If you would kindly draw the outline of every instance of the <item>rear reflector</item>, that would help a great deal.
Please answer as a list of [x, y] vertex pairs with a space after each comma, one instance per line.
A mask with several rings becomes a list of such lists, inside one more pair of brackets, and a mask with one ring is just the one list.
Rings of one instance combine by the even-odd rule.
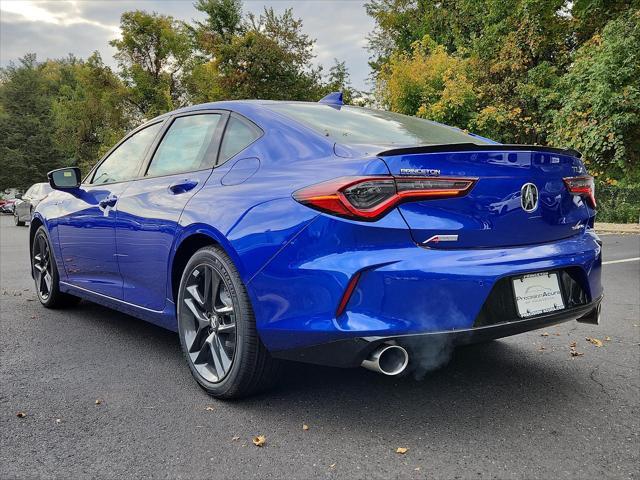
[[326, 213], [358, 220], [372, 221], [380, 218], [397, 205], [403, 202], [460, 197], [468, 193], [477, 180], [476, 178], [425, 178], [378, 176], [376, 177], [344, 177], [313, 185], [294, 192], [293, 196], [298, 202]]
[[592, 208], [596, 208], [595, 189], [594, 178], [590, 176], [583, 176], [581, 177], [568, 177], [563, 179], [568, 190], [571, 194], [583, 197]]
[[345, 310], [347, 305], [360, 278], [361, 272], [359, 271], [353, 275], [349, 282], [337, 309], [336, 313], [336, 317], [339, 317]]

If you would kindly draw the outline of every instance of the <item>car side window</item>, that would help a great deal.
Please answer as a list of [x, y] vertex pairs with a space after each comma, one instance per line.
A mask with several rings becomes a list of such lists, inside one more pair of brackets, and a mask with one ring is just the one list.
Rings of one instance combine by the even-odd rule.
[[224, 163], [238, 153], [244, 149], [262, 135], [258, 128], [236, 117], [231, 116], [227, 125], [221, 147], [219, 159], [219, 163]]
[[101, 163], [95, 171], [91, 184], [100, 184], [117, 182], [130, 180], [135, 178], [148, 148], [161, 128], [162, 122], [144, 128], [130, 137], [115, 150]]
[[193, 171], [212, 166], [213, 160], [209, 151], [217, 127], [221, 118], [221, 114], [198, 114], [188, 116], [178, 117], [172, 123], [154, 154], [147, 172], [147, 176], [169, 175], [175, 173]]

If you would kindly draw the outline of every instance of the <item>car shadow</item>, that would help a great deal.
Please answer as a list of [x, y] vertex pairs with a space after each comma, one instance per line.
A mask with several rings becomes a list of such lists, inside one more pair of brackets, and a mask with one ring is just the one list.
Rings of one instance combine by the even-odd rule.
[[[547, 357], [508, 340], [501, 340], [483, 344], [457, 348], [448, 364], [418, 380], [409, 375], [398, 377], [388, 377], [362, 369], [339, 369], [292, 362], [285, 365], [283, 378], [274, 389], [253, 397], [224, 403], [224, 407], [238, 415], [263, 416], [281, 416], [284, 411], [287, 418], [321, 424], [326, 428], [359, 430], [363, 433], [411, 431], [416, 435], [416, 428], [459, 430], [461, 435], [469, 428], [512, 428], [552, 410], [556, 414], [572, 409], [576, 396], [588, 395], [573, 377], [570, 369], [561, 368]], [[179, 372], [188, 377], [176, 334], [148, 323], [88, 302], [83, 302], [73, 314], [77, 321], [100, 324], [100, 328], [111, 330], [127, 345], [135, 345], [139, 355], [165, 359]], [[192, 388], [190, 395], [194, 394], [204, 402], [212, 401], [193, 381], [180, 382], [186, 388]]]

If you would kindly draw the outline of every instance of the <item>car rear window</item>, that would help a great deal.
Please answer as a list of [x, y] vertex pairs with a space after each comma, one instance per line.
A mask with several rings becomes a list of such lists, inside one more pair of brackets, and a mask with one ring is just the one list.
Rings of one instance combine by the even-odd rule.
[[265, 105], [271, 110], [285, 115], [308, 126], [339, 143], [354, 144], [404, 145], [402, 146], [417, 145], [461, 143], [489, 144], [489, 142], [466, 133], [459, 129], [423, 119], [390, 112], [351, 106], [332, 106], [323, 104], [303, 103], [278, 103]]

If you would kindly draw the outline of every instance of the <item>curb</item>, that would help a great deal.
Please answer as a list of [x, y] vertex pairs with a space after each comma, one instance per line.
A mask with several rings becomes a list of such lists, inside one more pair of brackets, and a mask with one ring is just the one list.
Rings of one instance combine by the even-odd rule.
[[603, 223], [596, 223], [595, 228], [596, 232], [600, 234], [640, 234], [640, 224], [625, 224]]

